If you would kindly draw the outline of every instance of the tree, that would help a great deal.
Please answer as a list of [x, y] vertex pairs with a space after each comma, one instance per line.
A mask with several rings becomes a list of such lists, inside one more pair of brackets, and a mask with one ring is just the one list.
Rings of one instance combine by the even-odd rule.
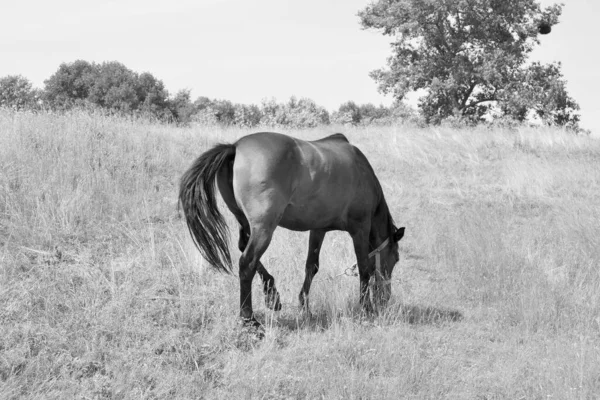
[[234, 106], [232, 102], [228, 100], [214, 100], [211, 106], [217, 121], [219, 124], [228, 126], [234, 124], [235, 120], [235, 110]]
[[10, 107], [18, 110], [27, 109], [31, 109], [37, 107], [38, 100], [40, 96], [39, 91], [33, 88], [31, 82], [22, 76], [20, 75], [11, 75], [0, 78], [0, 107]]
[[194, 101], [193, 105], [196, 110], [199, 111], [203, 110], [209, 107], [213, 104], [213, 101], [209, 98], [204, 96], [200, 96]]
[[74, 106], [83, 104], [89, 96], [97, 75], [96, 66], [84, 60], [78, 60], [72, 63], [62, 63], [54, 74], [44, 82], [45, 84], [43, 100], [51, 107], [59, 109], [66, 109]]
[[[371, 73], [383, 93], [392, 93], [397, 100], [401, 100], [408, 92], [426, 89], [426, 94], [420, 100], [419, 107], [427, 122], [436, 123], [449, 116], [462, 117], [478, 122], [495, 104], [505, 111], [511, 109], [504, 104], [510, 97], [508, 93], [518, 93], [529, 90], [519, 79], [533, 71], [527, 65], [527, 57], [538, 43], [539, 26], [551, 27], [557, 23], [562, 11], [562, 5], [554, 5], [542, 10], [537, 0], [377, 0], [359, 13], [363, 27], [383, 30], [383, 34], [395, 37], [392, 56], [388, 60], [388, 69], [380, 69]], [[567, 120], [559, 118], [554, 121], [566, 124], [573, 122], [575, 114], [561, 111], [560, 107], [575, 103], [570, 97], [568, 101], [544, 101], [546, 107], [557, 107], [544, 112], [563, 115]], [[539, 87], [556, 87], [558, 80], [537, 74], [535, 79]], [[556, 90], [546, 95], [567, 94]], [[557, 69], [560, 76], [560, 65], [545, 68]], [[524, 105], [527, 110], [534, 108], [530, 103]]]
[[127, 68], [123, 64], [116, 62], [106, 62], [96, 66], [96, 74], [94, 82], [87, 99], [92, 103], [105, 108], [125, 112], [129, 112], [138, 109], [140, 102], [137, 93], [137, 77], [135, 73]]
[[148, 72], [144, 72], [137, 77], [136, 93], [139, 104], [139, 108], [142, 112], [165, 118], [172, 116], [169, 103], [169, 94], [162, 81], [156, 78]]
[[391, 110], [381, 105], [377, 107], [371, 103], [359, 105], [359, 107], [361, 122], [368, 124], [380, 121], [383, 121], [389, 118], [391, 114]]
[[119, 62], [105, 62], [101, 64], [92, 63], [82, 60], [78, 60], [72, 63], [62, 63], [57, 72], [45, 81], [45, 89], [44, 100], [52, 107], [56, 109], [68, 109], [76, 106], [91, 105], [126, 113], [141, 113], [153, 115], [164, 119], [172, 117], [168, 101], [168, 92], [165, 88], [163, 83], [148, 72], [138, 74]]

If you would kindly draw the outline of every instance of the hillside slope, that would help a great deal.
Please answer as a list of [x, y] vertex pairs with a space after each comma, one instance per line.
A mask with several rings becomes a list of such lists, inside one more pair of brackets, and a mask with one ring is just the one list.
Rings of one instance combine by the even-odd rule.
[[[392, 305], [381, 317], [362, 316], [358, 304], [358, 278], [338, 275], [355, 262], [349, 236], [341, 233], [327, 234], [319, 271], [311, 293], [312, 318], [300, 314], [296, 299], [303, 280], [308, 235], [279, 229], [262, 261], [275, 278], [285, 307], [277, 314], [265, 309], [257, 278], [254, 287], [255, 310], [266, 326], [266, 337], [259, 342], [238, 327], [238, 278], [213, 272], [201, 260], [176, 209], [178, 179], [196, 156], [218, 141], [233, 141], [249, 132], [235, 129], [179, 128], [75, 112], [65, 115], [0, 112], [0, 398], [137, 398], [342, 398], [346, 399], [447, 398], [595, 398], [600, 392], [600, 141], [559, 131], [524, 128], [516, 131], [395, 128], [339, 128], [367, 155], [379, 177], [397, 223], [408, 228], [394, 274]], [[332, 133], [331, 129], [285, 132], [312, 140]], [[237, 226], [223, 206], [232, 234], [232, 245], [237, 242]]]

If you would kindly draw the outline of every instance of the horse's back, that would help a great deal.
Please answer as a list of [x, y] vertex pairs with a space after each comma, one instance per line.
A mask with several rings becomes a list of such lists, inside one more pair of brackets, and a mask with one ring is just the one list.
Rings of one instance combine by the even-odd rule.
[[258, 168], [265, 170], [273, 170], [290, 172], [294, 169], [309, 166], [327, 169], [326, 165], [320, 165], [348, 159], [356, 156], [355, 149], [343, 134], [338, 133], [313, 141], [306, 141], [275, 132], [259, 132], [242, 137], [236, 144], [236, 158], [242, 158], [245, 164], [244, 168], [251, 168], [258, 172]]
[[318, 139], [313, 141], [313, 143], [332, 142], [340, 141], [344, 142], [349, 143], [349, 141], [345, 135], [341, 133], [336, 133], [320, 139]]
[[336, 133], [316, 140], [308, 141], [291, 137], [284, 134], [273, 132], [257, 132], [240, 138], [236, 143], [236, 148], [251, 148], [255, 150], [262, 149], [271, 153], [283, 151], [289, 151], [289, 148], [298, 145], [309, 143], [311, 143], [317, 146], [332, 145], [330, 144], [346, 147], [344, 144], [349, 145], [349, 141], [345, 135], [341, 133]]
[[235, 144], [237, 152], [250, 156], [262, 157], [268, 159], [272, 159], [292, 151], [296, 141], [294, 138], [283, 134], [272, 132], [258, 132], [240, 138]]
[[274, 212], [281, 215], [280, 225], [293, 230], [323, 229], [344, 229], [350, 213], [358, 207], [368, 207], [368, 178], [365, 178], [363, 165], [365, 161], [343, 134], [335, 134], [315, 141], [307, 141], [276, 133], [260, 132], [241, 138], [236, 144], [236, 156], [234, 164], [234, 191], [236, 197], [246, 212], [262, 213], [268, 208], [278, 208]]

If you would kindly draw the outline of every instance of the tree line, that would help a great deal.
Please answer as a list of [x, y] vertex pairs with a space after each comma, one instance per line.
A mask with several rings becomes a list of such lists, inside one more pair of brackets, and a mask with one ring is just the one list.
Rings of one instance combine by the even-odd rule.
[[0, 78], [0, 106], [16, 109], [64, 111], [76, 108], [98, 108], [125, 115], [137, 115], [180, 124], [197, 123], [201, 124], [252, 127], [261, 125], [297, 128], [307, 128], [333, 123], [355, 124], [368, 123], [387, 123], [399, 115], [408, 116], [411, 110], [401, 105], [387, 107], [370, 104], [358, 105], [351, 101], [342, 104], [337, 111], [330, 113], [310, 99], [292, 97], [286, 102], [278, 102], [274, 99], [264, 99], [259, 105], [234, 103], [228, 100], [216, 99], [200, 96], [193, 101], [190, 90], [184, 89], [171, 96], [161, 80], [146, 72], [138, 74], [119, 62], [94, 63], [81, 60], [61, 64], [56, 72], [44, 82], [44, 89], [34, 88], [31, 82], [23, 76], [11, 75]]
[[[148, 72], [138, 74], [118, 62], [91, 63], [83, 60], [61, 64], [58, 70], [46, 81], [43, 89], [35, 89], [27, 79], [20, 76], [8, 76], [0, 79], [0, 106], [15, 108], [65, 110], [75, 107], [96, 107], [120, 113], [148, 116], [180, 124], [197, 123], [253, 127], [258, 125], [281, 126], [300, 128], [332, 123], [355, 124], [386, 123], [409, 119], [427, 124], [454, 123], [473, 125], [491, 121], [519, 123], [535, 120], [548, 125], [560, 126], [579, 131], [579, 104], [568, 94], [560, 63], [543, 64], [529, 61], [530, 52], [540, 43], [539, 35], [549, 34], [562, 13], [562, 5], [552, 5], [542, 10], [538, 0], [443, 0], [435, 1], [413, 0], [376, 0], [358, 13], [363, 28], [377, 30], [393, 39], [388, 67], [370, 72], [381, 92], [393, 95], [394, 103], [391, 107], [347, 102], [331, 113], [310, 99], [291, 97], [287, 102], [279, 103], [273, 99], [265, 99], [259, 105], [236, 104], [229, 101], [202, 97], [192, 100], [190, 90], [182, 90], [171, 96], [161, 81]], [[403, 103], [407, 93], [422, 92], [418, 105], [418, 115]]]

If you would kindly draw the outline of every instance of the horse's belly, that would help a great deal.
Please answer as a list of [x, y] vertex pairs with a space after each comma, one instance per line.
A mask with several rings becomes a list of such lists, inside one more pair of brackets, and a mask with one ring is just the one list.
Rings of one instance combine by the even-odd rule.
[[345, 229], [345, 222], [346, 218], [344, 218], [345, 212], [342, 210], [333, 210], [320, 204], [312, 204], [296, 205], [290, 204], [285, 210], [278, 225], [288, 229], [298, 231], [304, 231], [316, 229], [341, 230]]

